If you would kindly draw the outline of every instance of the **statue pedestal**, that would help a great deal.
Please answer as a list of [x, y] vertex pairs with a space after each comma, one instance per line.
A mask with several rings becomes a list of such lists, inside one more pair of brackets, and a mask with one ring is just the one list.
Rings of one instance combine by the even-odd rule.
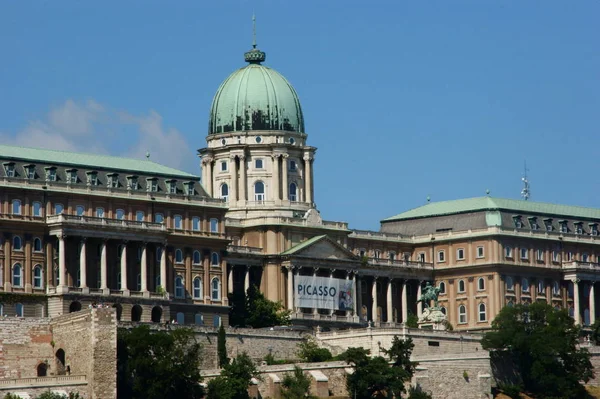
[[422, 329], [426, 329], [440, 331], [446, 331], [446, 323], [447, 318], [445, 314], [438, 308], [425, 308], [421, 316], [418, 321], [418, 328]]

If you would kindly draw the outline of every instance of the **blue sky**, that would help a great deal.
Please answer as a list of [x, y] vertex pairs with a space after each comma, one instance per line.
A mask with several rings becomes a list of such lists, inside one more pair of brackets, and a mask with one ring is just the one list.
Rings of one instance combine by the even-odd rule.
[[324, 219], [348, 221], [353, 228], [377, 229], [379, 220], [425, 203], [428, 195], [434, 201], [485, 195], [488, 188], [493, 196], [519, 198], [524, 160], [529, 166], [533, 200], [600, 207], [596, 148], [600, 148], [600, 23], [600, 0], [563, 1], [480, 0], [426, 1], [258, 0], [186, 1], [119, 1], [81, 2], [65, 1], [5, 1], [0, 3], [0, 142], [97, 152], [140, 157], [149, 149], [153, 159], [200, 175], [195, 150], [204, 146], [210, 102], [219, 84], [234, 70], [244, 65], [243, 53], [251, 47], [251, 13], [256, 12], [259, 48], [267, 52], [267, 65], [278, 70], [294, 85], [301, 99], [310, 144], [319, 148], [315, 165], [316, 201]]

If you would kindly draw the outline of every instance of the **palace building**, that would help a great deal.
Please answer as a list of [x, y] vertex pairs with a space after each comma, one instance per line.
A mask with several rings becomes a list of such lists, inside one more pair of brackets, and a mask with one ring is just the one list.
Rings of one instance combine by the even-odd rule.
[[276, 71], [263, 65], [267, 56], [255, 46], [244, 55], [247, 65], [234, 72], [219, 86], [210, 109], [206, 147], [199, 150], [201, 177], [145, 160], [7, 146], [0, 146], [0, 240], [0, 311], [3, 315], [34, 316], [56, 316], [91, 306], [114, 306], [121, 321], [161, 322], [175, 320], [181, 324], [228, 325], [228, 293], [243, 291], [255, 284], [269, 299], [282, 302], [292, 313], [293, 323], [344, 327], [372, 323], [376, 326], [395, 326], [422, 312], [422, 305], [416, 302], [427, 283], [440, 287], [440, 303], [454, 329], [486, 329], [503, 306], [542, 300], [568, 310], [579, 324], [593, 324], [596, 314], [595, 282], [600, 270], [600, 247], [598, 237], [600, 209], [595, 209], [486, 197], [429, 203], [381, 221], [380, 231], [351, 230], [346, 223], [324, 220], [316, 207], [313, 179], [316, 148], [310, 146], [298, 95], [290, 83]]

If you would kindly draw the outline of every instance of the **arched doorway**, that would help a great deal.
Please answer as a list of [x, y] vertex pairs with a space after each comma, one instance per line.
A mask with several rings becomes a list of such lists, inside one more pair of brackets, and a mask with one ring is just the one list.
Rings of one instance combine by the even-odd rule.
[[63, 349], [58, 349], [56, 352], [55, 356], [56, 364], [56, 374], [59, 375], [64, 375], [66, 374], [65, 363], [65, 353]]
[[141, 320], [142, 313], [143, 311], [141, 306], [139, 305], [135, 305], [132, 307], [131, 316], [131, 321], [134, 322], [140, 322]]
[[112, 307], [116, 309], [116, 314], [118, 322], [119, 321], [121, 320], [122, 312], [122, 305], [118, 303], [117, 303], [112, 306]]
[[74, 301], [70, 303], [69, 312], [71, 313], [81, 311], [82, 306], [80, 302], [78, 301]]
[[158, 306], [156, 306], [152, 308], [151, 317], [151, 321], [157, 323], [158, 323], [161, 321], [162, 313], [162, 308]]
[[43, 363], [40, 363], [37, 367], [37, 376], [39, 377], [43, 377], [47, 376], [47, 364]]

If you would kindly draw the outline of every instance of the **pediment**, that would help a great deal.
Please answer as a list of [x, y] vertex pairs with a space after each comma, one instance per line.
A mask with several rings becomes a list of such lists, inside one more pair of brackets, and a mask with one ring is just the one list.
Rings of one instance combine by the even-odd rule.
[[326, 236], [319, 236], [308, 240], [293, 247], [283, 253], [285, 255], [298, 256], [303, 257], [323, 259], [354, 260], [358, 258], [351, 252], [333, 240]]

